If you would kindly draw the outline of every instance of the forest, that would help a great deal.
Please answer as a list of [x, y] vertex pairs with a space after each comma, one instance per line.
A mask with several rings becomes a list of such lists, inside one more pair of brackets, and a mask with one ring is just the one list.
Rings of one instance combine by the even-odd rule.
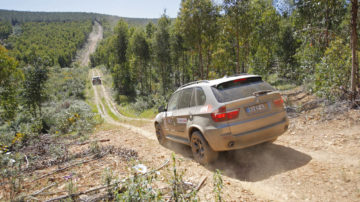
[[103, 41], [91, 59], [92, 66], [105, 65], [109, 73], [113, 78], [113, 88], [116, 93], [117, 100], [122, 103], [127, 100], [137, 100], [144, 104], [140, 106], [139, 110], [165, 102], [163, 98], [168, 98], [170, 93], [183, 84], [200, 79], [212, 79], [234, 74], [245, 73], [258, 74], [280, 89], [286, 89], [303, 84], [308, 91], [333, 102], [343, 98], [350, 86], [352, 66], [351, 31], [352, 7], [350, 2], [345, 0], [285, 1], [257, 0], [225, 0], [220, 4], [210, 0], [183, 0], [181, 4], [177, 19], [171, 19], [164, 13], [155, 25], [152, 21], [143, 27], [135, 27], [121, 20], [116, 25], [112, 34]]

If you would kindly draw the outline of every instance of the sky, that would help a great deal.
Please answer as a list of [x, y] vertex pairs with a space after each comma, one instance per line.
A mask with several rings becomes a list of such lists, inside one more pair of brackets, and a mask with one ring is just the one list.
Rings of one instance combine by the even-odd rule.
[[0, 0], [0, 9], [12, 10], [27, 11], [55, 11], [62, 12], [60, 11], [81, 12], [93, 12], [97, 13], [115, 15], [123, 17], [146, 18], [159, 18], [163, 13], [166, 8], [166, 14], [172, 18], [176, 17], [179, 10], [181, 0]]

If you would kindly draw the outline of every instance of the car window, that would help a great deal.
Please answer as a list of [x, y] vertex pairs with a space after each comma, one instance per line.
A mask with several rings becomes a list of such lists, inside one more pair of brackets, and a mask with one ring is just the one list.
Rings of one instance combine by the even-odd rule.
[[190, 107], [192, 107], [196, 106], [196, 101], [195, 90], [193, 90], [192, 97], [191, 95]]
[[177, 104], [178, 98], [180, 93], [179, 92], [175, 92], [177, 93], [173, 94], [168, 104], [167, 111], [171, 111], [176, 109], [177, 108]]
[[216, 86], [212, 86], [211, 88], [218, 102], [222, 103], [231, 101], [251, 96], [256, 92], [261, 91], [274, 91], [275, 89], [261, 79], [261, 77], [251, 77], [249, 78], [239, 79], [223, 83]]
[[204, 105], [206, 101], [206, 97], [204, 91], [203, 92], [202, 88], [198, 87], [196, 89], [196, 101], [197, 105]]
[[179, 98], [177, 99], [179, 100], [178, 105], [178, 109], [186, 108], [190, 106], [190, 101], [192, 96], [193, 88], [190, 88], [182, 90]]

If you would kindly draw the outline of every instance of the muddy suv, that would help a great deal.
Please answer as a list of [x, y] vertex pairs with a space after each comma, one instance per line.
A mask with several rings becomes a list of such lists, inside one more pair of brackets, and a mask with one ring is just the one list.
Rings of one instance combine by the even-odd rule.
[[159, 113], [155, 119], [155, 125], [156, 133], [159, 143], [163, 145], [167, 145], [168, 141], [172, 141], [185, 144], [190, 145], [195, 159], [202, 164], [207, 164], [217, 159], [219, 151], [224, 151], [244, 148], [266, 142], [273, 142], [288, 129], [289, 122], [284, 107], [282, 98], [279, 92], [262, 80], [261, 76], [253, 75], [239, 75], [214, 80], [198, 81], [187, 84], [182, 86], [173, 93], [166, 107], [159, 108]]
[[93, 77], [92, 78], [92, 84], [95, 85], [101, 85], [101, 77], [99, 76], [95, 76]]

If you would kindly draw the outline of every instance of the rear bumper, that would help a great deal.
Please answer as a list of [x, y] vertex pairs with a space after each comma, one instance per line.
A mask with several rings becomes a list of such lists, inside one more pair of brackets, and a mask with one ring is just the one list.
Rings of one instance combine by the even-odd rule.
[[280, 121], [266, 125], [262, 127], [237, 134], [226, 133], [224, 134], [222, 133], [223, 129], [218, 129], [214, 128], [205, 130], [205, 137], [211, 147], [214, 151], [224, 151], [231, 150], [240, 149], [259, 144], [265, 142], [270, 141], [276, 138], [281, 135], [288, 129], [289, 121], [285, 112], [283, 117]]

